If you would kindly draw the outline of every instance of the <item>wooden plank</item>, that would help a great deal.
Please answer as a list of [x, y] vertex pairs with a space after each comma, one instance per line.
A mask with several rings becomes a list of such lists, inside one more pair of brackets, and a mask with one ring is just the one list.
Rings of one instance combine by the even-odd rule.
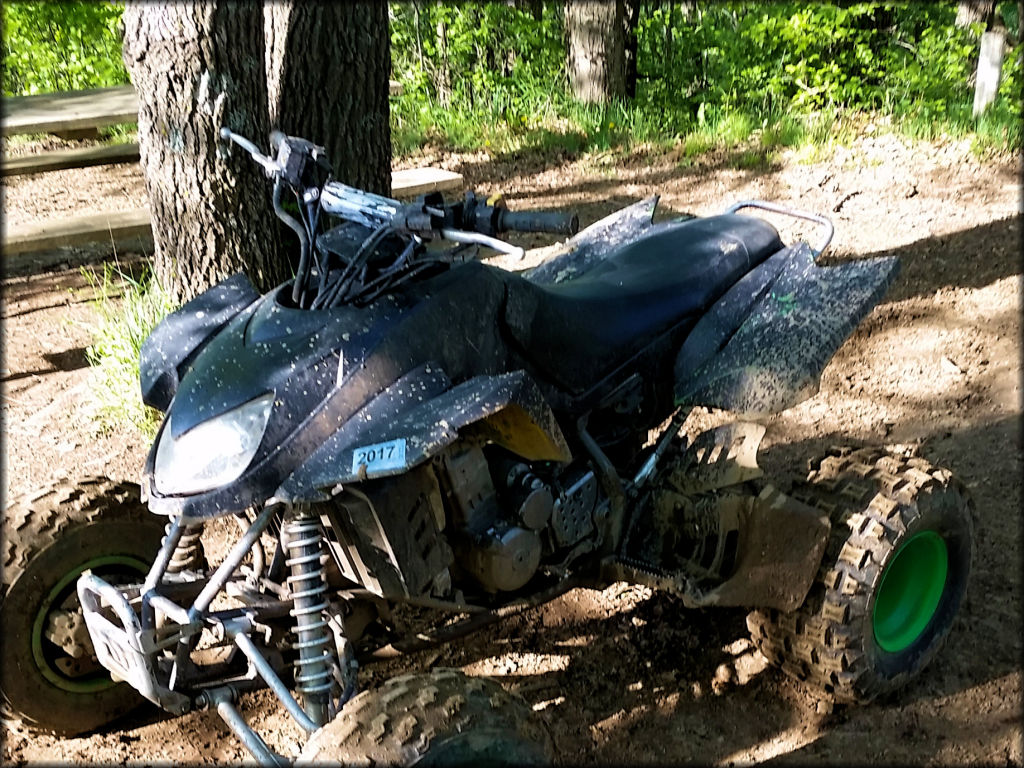
[[455, 172], [437, 168], [426, 167], [392, 171], [392, 197], [414, 197], [418, 195], [434, 191], [443, 191], [461, 187], [463, 183], [463, 176]]
[[[4, 252], [9, 255], [50, 250], [60, 247], [115, 241], [137, 237], [152, 237], [149, 208], [138, 208], [122, 211], [114, 211], [45, 221], [8, 229], [4, 238]], [[392, 194], [401, 197], [411, 197], [428, 192], [460, 187], [464, 181], [460, 174], [436, 168], [417, 168], [392, 172]]]
[[4, 251], [7, 256], [54, 249], [59, 247], [116, 241], [132, 238], [152, 237], [149, 211], [146, 207], [121, 211], [114, 211], [45, 221], [6, 229], [4, 237]]
[[[2, 99], [2, 132], [5, 136], [22, 134], [62, 132], [101, 127], [112, 124], [137, 122], [139, 102], [133, 85], [68, 92], [60, 92]], [[389, 95], [398, 95], [402, 93], [403, 85], [392, 79], [389, 83]]]
[[2, 166], [2, 176], [8, 176], [126, 162], [137, 162], [139, 158], [139, 145], [133, 142], [77, 149], [53, 151], [10, 158], [4, 158]]
[[9, 98], [3, 99], [3, 135], [42, 133], [100, 127], [113, 124], [137, 122], [138, 106], [136, 94], [133, 85]]

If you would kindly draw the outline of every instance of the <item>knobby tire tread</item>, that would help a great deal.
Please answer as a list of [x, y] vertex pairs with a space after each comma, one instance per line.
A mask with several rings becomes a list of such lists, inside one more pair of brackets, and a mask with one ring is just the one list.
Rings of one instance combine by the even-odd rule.
[[925, 666], [942, 644], [941, 639], [915, 667], [890, 676], [876, 674], [865, 650], [863, 632], [870, 604], [869, 596], [881, 574], [880, 563], [885, 562], [895, 543], [917, 522], [921, 514], [919, 504], [928, 495], [951, 492], [959, 495], [970, 511], [971, 504], [961, 484], [945, 469], [937, 468], [922, 458], [901, 458], [880, 448], [846, 449], [835, 449], [813, 465], [806, 483], [796, 486], [790, 495], [831, 515], [832, 535], [811, 590], [800, 608], [787, 614], [774, 609], [751, 611], [746, 620], [753, 640], [765, 657], [793, 678], [807, 683], [819, 694], [840, 703], [864, 703], [903, 686]]
[[408, 765], [425, 754], [431, 745], [448, 734], [467, 732], [476, 729], [500, 730], [515, 735], [523, 741], [542, 745], [545, 752], [550, 754], [550, 738], [543, 727], [533, 722], [533, 714], [527, 704], [492, 680], [468, 676], [455, 669], [438, 669], [425, 674], [407, 674], [390, 679], [378, 688], [362, 692], [346, 704], [337, 722], [316, 733], [296, 765], [320, 761], [346, 765]]
[[[127, 523], [140, 525], [140, 532], [158, 522], [141, 501], [138, 484], [95, 476], [79, 480], [68, 479], [42, 490], [23, 494], [14, 498], [4, 512], [2, 527], [2, 590], [0, 596], [0, 610], [10, 590], [36, 557], [50, 547], [67, 531], [75, 526], [91, 524], [112, 513], [124, 515]], [[0, 717], [7, 727], [53, 733], [59, 730], [44, 725], [17, 710], [8, 699], [5, 690], [0, 686]], [[72, 735], [74, 728], [62, 735]]]

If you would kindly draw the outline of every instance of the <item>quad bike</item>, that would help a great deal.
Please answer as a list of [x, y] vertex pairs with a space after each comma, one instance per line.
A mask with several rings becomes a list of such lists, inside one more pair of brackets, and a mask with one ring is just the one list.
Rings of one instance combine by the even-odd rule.
[[[765, 419], [813, 395], [827, 361], [893, 281], [897, 260], [879, 257], [824, 267], [816, 261], [833, 234], [826, 218], [757, 201], [739, 202], [718, 216], [653, 221], [656, 197], [628, 207], [579, 232], [574, 215], [509, 211], [501, 199], [446, 201], [436, 192], [407, 205], [332, 182], [322, 147], [276, 133], [274, 159], [226, 128], [221, 135], [247, 150], [274, 180], [273, 209], [300, 241], [295, 278], [262, 297], [241, 274], [217, 284], [163, 320], [142, 347], [142, 399], [167, 414], [143, 469], [141, 499], [130, 486], [99, 481], [16, 502], [4, 516], [3, 697], [6, 718], [69, 736], [101, 726], [146, 699], [174, 715], [213, 707], [261, 763], [283, 764], [236, 707], [240, 694], [267, 686], [310, 738], [299, 759], [405, 764], [478, 761], [543, 762], [551, 757], [551, 742], [524, 702], [494, 682], [445, 669], [394, 678], [378, 688], [358, 692], [359, 666], [445, 642], [578, 587], [623, 580], [667, 590], [687, 607], [746, 606], [754, 641], [767, 658], [837, 702], [865, 702], [901, 687], [931, 660], [950, 630], [967, 582], [973, 542], [967, 493], [948, 471], [872, 448], [838, 449], [810, 463], [810, 476], [791, 485], [765, 478], [755, 459]], [[474, 261], [479, 246], [521, 253], [496, 236], [509, 230], [571, 234], [553, 257], [524, 275]], [[826, 230], [821, 243], [785, 245], [768, 221], [736, 212], [751, 207], [811, 219]], [[687, 438], [682, 421], [696, 407], [716, 407], [745, 418]], [[226, 554], [208, 561], [202, 531], [235, 517], [242, 527]], [[297, 209], [281, 203], [284, 191], [295, 193]]]

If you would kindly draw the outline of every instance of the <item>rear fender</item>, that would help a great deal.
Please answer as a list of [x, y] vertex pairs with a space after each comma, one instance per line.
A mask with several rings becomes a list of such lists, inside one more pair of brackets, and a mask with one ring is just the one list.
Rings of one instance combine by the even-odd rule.
[[899, 271], [896, 257], [866, 259], [825, 267], [815, 264], [813, 251], [804, 243], [780, 251], [739, 281], [701, 318], [681, 348], [675, 363], [675, 397], [677, 405], [715, 407], [754, 417], [779, 413], [817, 393], [822, 370], [855, 327], [880, 299]]
[[477, 376], [453, 387], [438, 366], [428, 364], [408, 373], [378, 395], [311, 454], [280, 486], [273, 496], [291, 502], [326, 500], [338, 485], [402, 474], [428, 460], [461, 437], [477, 437], [501, 446], [529, 461], [569, 461], [572, 456], [555, 418], [533, 380], [524, 371]]
[[207, 342], [236, 315], [259, 298], [259, 294], [244, 274], [238, 273], [215, 285], [163, 319], [143, 342], [140, 355], [140, 381], [143, 403], [161, 411], [166, 412], [189, 363]]

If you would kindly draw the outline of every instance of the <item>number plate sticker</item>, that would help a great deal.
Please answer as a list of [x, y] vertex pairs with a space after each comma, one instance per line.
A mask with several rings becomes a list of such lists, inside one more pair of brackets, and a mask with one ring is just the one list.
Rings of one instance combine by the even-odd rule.
[[406, 438], [355, 448], [353, 454], [351, 473], [359, 474], [361, 466], [365, 465], [367, 474], [405, 467]]

